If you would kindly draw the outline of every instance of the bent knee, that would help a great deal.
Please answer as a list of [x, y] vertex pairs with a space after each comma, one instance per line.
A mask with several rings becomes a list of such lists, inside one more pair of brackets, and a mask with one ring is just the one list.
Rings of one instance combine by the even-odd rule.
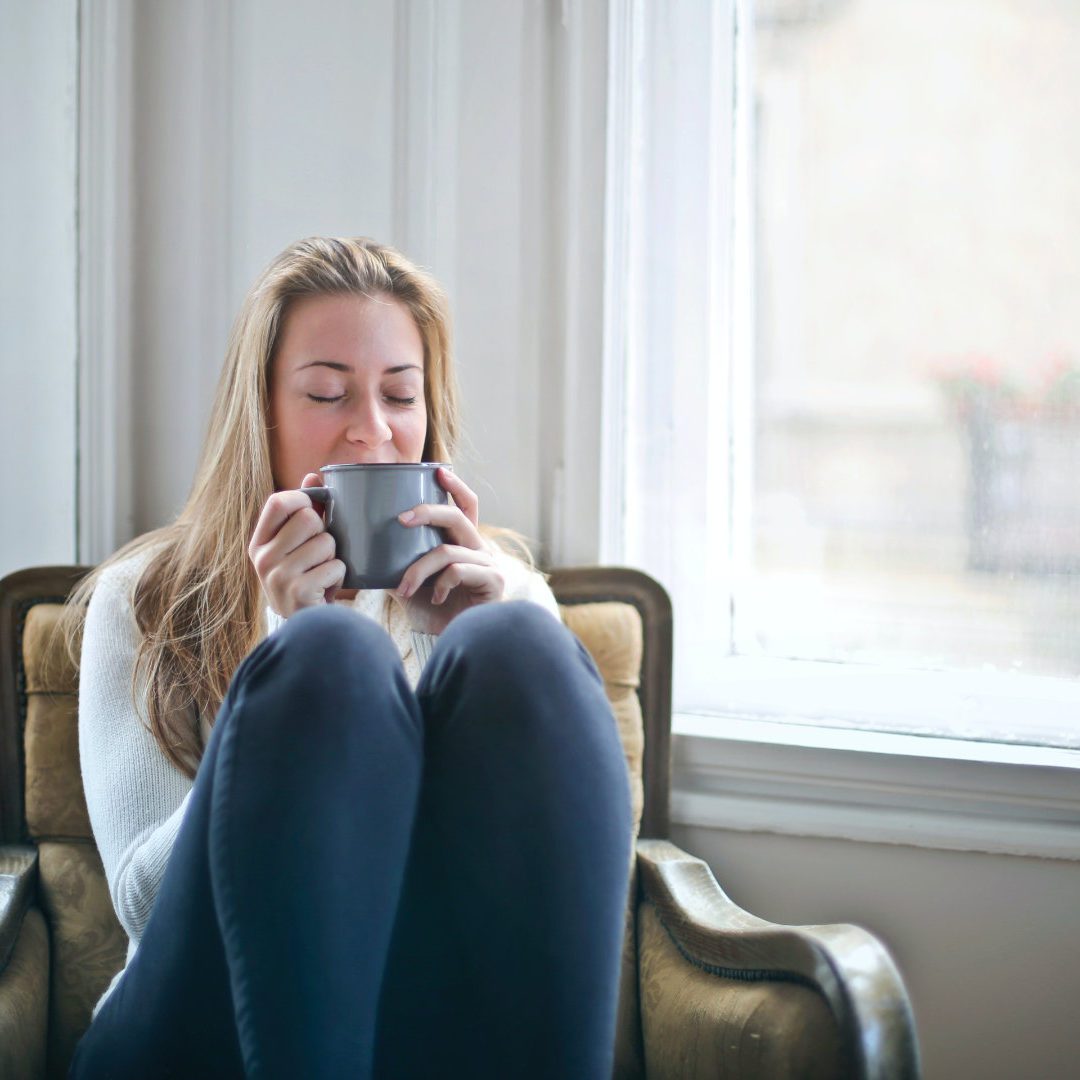
[[294, 746], [298, 725], [308, 734], [319, 731], [321, 745], [344, 752], [346, 747], [376, 737], [379, 731], [395, 732], [416, 726], [403, 667], [396, 648], [383, 628], [361, 613], [329, 606], [301, 610], [265, 640], [249, 658], [235, 680], [237, 724], [245, 725], [244, 717], [252, 717], [261, 742]]
[[[530, 601], [510, 601], [471, 609], [451, 621], [418, 690], [422, 698], [435, 700], [434, 716], [446, 712], [460, 734], [463, 730], [490, 735], [510, 729], [515, 740], [547, 742], [552, 737], [563, 747], [611, 725], [611, 713], [601, 678], [586, 648], [551, 612]], [[503, 748], [502, 735], [490, 745]], [[598, 724], [583, 722], [596, 717]]]
[[266, 654], [248, 676], [248, 684], [257, 683], [287, 699], [304, 701], [310, 705], [325, 697], [338, 703], [345, 698], [368, 696], [375, 688], [392, 685], [395, 673], [401, 670], [400, 658], [388, 634], [370, 618], [344, 608], [328, 605], [302, 610], [291, 617], [262, 644]]
[[397, 654], [387, 633], [370, 618], [340, 606], [324, 605], [305, 609], [293, 615], [273, 635], [284, 649], [293, 657], [305, 659], [321, 666], [337, 667], [344, 659], [352, 663], [358, 655], [371, 656], [376, 662], [389, 658], [396, 658]]
[[488, 662], [502, 666], [515, 664], [524, 654], [534, 657], [546, 655], [555, 658], [571, 657], [575, 653], [573, 637], [560, 621], [544, 608], [532, 601], [516, 600], [478, 606], [459, 615], [442, 635], [452, 640], [474, 657], [482, 656]]

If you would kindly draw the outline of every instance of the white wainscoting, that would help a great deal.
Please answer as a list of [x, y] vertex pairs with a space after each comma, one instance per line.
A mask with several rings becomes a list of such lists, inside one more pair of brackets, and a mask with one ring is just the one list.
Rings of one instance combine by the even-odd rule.
[[76, 517], [77, 212], [78, 4], [73, 0], [60, 0], [47, 4], [0, 4], [0, 126], [4, 139], [4, 164], [0, 172], [0, 360], [0, 460], [4, 464], [3, 528], [0, 532], [0, 575], [29, 565], [72, 561], [75, 555]]

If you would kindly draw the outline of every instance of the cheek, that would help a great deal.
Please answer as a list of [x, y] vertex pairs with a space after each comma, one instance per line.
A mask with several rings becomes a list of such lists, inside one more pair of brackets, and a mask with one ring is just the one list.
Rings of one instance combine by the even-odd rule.
[[422, 456], [426, 438], [427, 424], [426, 413], [419, 410], [416, 414], [410, 415], [404, 423], [398, 426], [398, 443], [400, 448], [408, 452], [410, 457], [420, 460]]
[[336, 428], [330, 415], [309, 410], [291, 408], [285, 404], [271, 410], [270, 449], [275, 476], [280, 476], [281, 472], [310, 471], [310, 460], [324, 454], [325, 448], [335, 440]]
[[417, 462], [423, 458], [423, 444], [427, 442], [428, 438], [428, 417], [427, 410], [421, 410], [417, 415], [413, 433], [413, 449]]
[[272, 470], [275, 478], [275, 482], [279, 482], [281, 469], [284, 463], [283, 458], [287, 451], [284, 433], [287, 429], [287, 425], [283, 419], [281, 409], [271, 397], [269, 409], [269, 423], [268, 440]]

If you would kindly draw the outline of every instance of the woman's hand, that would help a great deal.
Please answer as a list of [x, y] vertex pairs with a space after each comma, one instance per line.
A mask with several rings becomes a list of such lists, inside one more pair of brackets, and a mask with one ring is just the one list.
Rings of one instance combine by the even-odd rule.
[[336, 543], [326, 530], [322, 516], [302, 489], [322, 484], [317, 473], [305, 475], [301, 490], [287, 490], [273, 493], [264, 506], [248, 546], [248, 554], [272, 609], [286, 619], [300, 609], [331, 601], [344, 580], [345, 564], [336, 557]]
[[453, 505], [421, 504], [399, 516], [399, 521], [407, 527], [430, 525], [442, 529], [448, 541], [417, 559], [406, 571], [397, 589], [389, 594], [403, 606], [412, 629], [423, 633], [440, 634], [457, 614], [471, 606], [497, 601], [503, 598], [505, 583], [501, 572], [495, 567], [492, 551], [478, 531], [478, 499], [474, 492], [450, 470], [441, 467], [436, 474], [439, 483], [453, 499]]

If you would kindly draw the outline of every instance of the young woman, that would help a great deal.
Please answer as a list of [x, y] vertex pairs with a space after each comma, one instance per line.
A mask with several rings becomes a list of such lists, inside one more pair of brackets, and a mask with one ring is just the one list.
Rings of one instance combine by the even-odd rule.
[[71, 1067], [74, 1077], [605, 1077], [610, 1074], [630, 840], [629, 793], [621, 747], [600, 679], [586, 652], [563, 626], [544, 578], [500, 548], [480, 524], [476, 494], [450, 470], [437, 474], [453, 504], [417, 506], [402, 523], [437, 525], [447, 541], [412, 565], [396, 590], [346, 593], [333, 541], [303, 487], [320, 483], [319, 467], [334, 463], [453, 461], [457, 414], [445, 299], [434, 281], [395, 251], [367, 240], [309, 239], [287, 248], [254, 284], [235, 322], [199, 471], [177, 522], [133, 542], [92, 573], [68, 606], [70, 629], [81, 630], [80, 753], [88, 808], [116, 912], [130, 939], [127, 963], [99, 1003]]

